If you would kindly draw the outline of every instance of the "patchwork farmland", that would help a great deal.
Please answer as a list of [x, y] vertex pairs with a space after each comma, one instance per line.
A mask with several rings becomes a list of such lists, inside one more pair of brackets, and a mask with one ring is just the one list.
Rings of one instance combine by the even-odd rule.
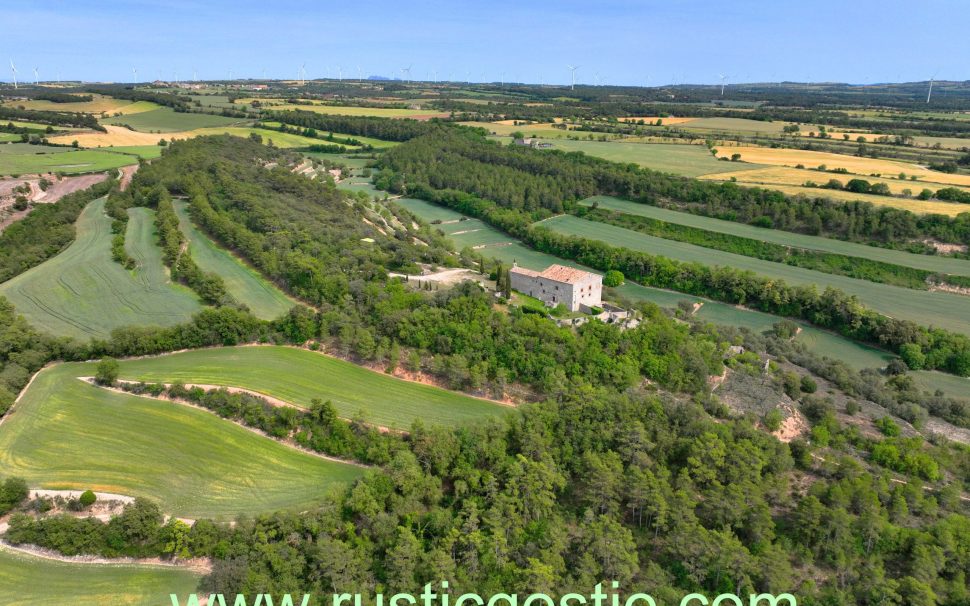
[[136, 324], [159, 326], [168, 326], [187, 321], [200, 307], [196, 296], [184, 287], [171, 283], [162, 264], [160, 252], [155, 244], [151, 213], [143, 209], [131, 213], [125, 242], [129, 253], [140, 265], [131, 273], [113, 260], [111, 254], [111, 220], [104, 213], [104, 198], [90, 203], [77, 220], [77, 238], [67, 249], [40, 265], [0, 285], [0, 294], [9, 299], [30, 322], [43, 326], [53, 334], [82, 338], [107, 337], [114, 328]]
[[32, 485], [52, 489], [93, 490], [123, 495], [148, 497], [159, 503], [164, 512], [187, 517], [226, 517], [308, 507], [334, 489], [361, 476], [363, 468], [304, 453], [217, 417], [212, 413], [176, 403], [109, 391], [82, 381], [79, 377], [93, 376], [97, 364], [64, 363], [41, 371], [0, 428], [0, 462], [6, 473], [25, 478]]

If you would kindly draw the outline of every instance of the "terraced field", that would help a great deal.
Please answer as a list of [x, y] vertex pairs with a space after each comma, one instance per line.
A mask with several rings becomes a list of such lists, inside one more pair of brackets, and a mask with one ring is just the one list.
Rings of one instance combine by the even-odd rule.
[[206, 411], [175, 403], [109, 391], [76, 378], [95, 374], [96, 363], [73, 363], [54, 366], [41, 371], [0, 427], [0, 464], [7, 474], [25, 478], [30, 485], [54, 489], [85, 489], [152, 498], [168, 513], [190, 517], [230, 516], [309, 507], [334, 487], [351, 482], [362, 474], [363, 468], [310, 455], [257, 434]]
[[160, 251], [155, 243], [151, 211], [133, 208], [126, 237], [126, 249], [140, 264], [134, 271], [128, 271], [111, 259], [111, 219], [104, 214], [105, 199], [101, 198], [88, 205], [81, 214], [76, 224], [77, 236], [75, 241], [61, 253], [38, 266], [0, 285], [0, 294], [8, 298], [33, 325], [42, 327], [51, 334], [77, 337], [82, 339], [107, 337], [114, 328], [133, 324], [168, 326], [186, 321], [201, 308], [196, 296], [184, 287], [170, 283], [161, 261]]
[[96, 150], [79, 150], [68, 148], [18, 143], [0, 144], [0, 175], [19, 175], [35, 173], [51, 173], [78, 174], [105, 171], [136, 163], [137, 159], [135, 156]]
[[254, 315], [263, 319], [275, 319], [287, 311], [295, 304], [285, 293], [262, 277], [259, 272], [246, 265], [227, 251], [217, 245], [196, 227], [190, 219], [186, 202], [178, 199], [174, 205], [179, 218], [180, 226], [189, 243], [189, 250], [193, 259], [203, 271], [214, 273], [222, 277], [228, 292], [238, 301], [246, 305]]
[[789, 246], [859, 257], [941, 273], [970, 276], [970, 260], [941, 256], [923, 255], [815, 236], [757, 227], [741, 223], [702, 216], [629, 201], [607, 196], [594, 196], [580, 203], [587, 206], [595, 203], [601, 208], [647, 217], [667, 222]]
[[164, 133], [188, 131], [202, 128], [227, 126], [239, 123], [239, 119], [216, 115], [182, 112], [177, 112], [173, 109], [164, 107], [129, 115], [101, 119], [102, 124], [109, 124], [123, 126], [128, 126], [137, 131]]
[[[776, 316], [673, 291], [647, 287], [629, 281], [620, 287], [610, 289], [610, 293], [631, 302], [648, 301], [662, 307], [671, 308], [681, 301], [704, 304], [696, 313], [696, 317], [717, 324], [748, 328], [757, 332], [763, 332], [782, 319]], [[840, 360], [857, 369], [882, 367], [894, 356], [888, 352], [870, 347], [803, 323], [798, 323], [802, 330], [796, 339], [818, 354]], [[535, 270], [541, 270], [554, 263], [595, 271], [575, 263], [532, 249], [505, 235], [508, 244], [478, 249], [481, 254], [499, 260], [508, 266], [515, 262], [524, 267]], [[400, 199], [396, 201], [417, 216], [429, 222], [438, 220], [447, 222], [436, 226], [446, 233], [477, 226], [476, 219], [459, 220], [464, 216], [449, 209], [422, 200], [410, 199]], [[497, 238], [487, 232], [502, 233], [482, 223], [479, 227], [483, 240]]]
[[312, 351], [288, 347], [256, 346], [198, 350], [145, 359], [124, 361], [121, 365], [121, 378], [157, 382], [182, 382], [245, 388], [303, 407], [309, 407], [313, 397], [331, 401], [342, 418], [355, 418], [362, 412], [365, 422], [394, 429], [407, 430], [416, 419], [428, 424], [459, 425], [505, 414], [510, 408], [488, 401], [431, 386], [399, 379]]
[[793, 285], [816, 285], [820, 291], [828, 285], [858, 297], [862, 303], [875, 310], [890, 316], [970, 334], [970, 299], [962, 295], [914, 290], [829, 274], [719, 251], [715, 252], [699, 246], [662, 239], [606, 224], [583, 220], [573, 216], [564, 215], [547, 220], [541, 225], [556, 232], [579, 236], [682, 261], [733, 267], [742, 270], [749, 270], [764, 276], [782, 279]]
[[22, 554], [0, 547], [0, 586], [5, 606], [102, 606], [107, 605], [144, 606], [161, 606], [170, 602], [169, 596], [172, 592], [183, 596], [196, 590], [200, 576], [184, 569], [127, 565], [100, 565], [59, 562]]

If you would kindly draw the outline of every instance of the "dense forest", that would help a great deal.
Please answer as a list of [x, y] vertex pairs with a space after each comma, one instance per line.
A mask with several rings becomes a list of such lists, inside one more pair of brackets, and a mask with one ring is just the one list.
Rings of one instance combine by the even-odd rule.
[[[771, 313], [800, 318], [864, 342], [874, 343], [900, 353], [912, 369], [927, 368], [944, 370], [962, 376], [970, 376], [970, 337], [883, 316], [861, 306], [854, 298], [830, 288], [821, 293], [814, 288], [789, 286], [783, 282], [730, 268], [680, 262], [579, 237], [557, 234], [531, 223], [574, 207], [578, 201], [596, 194], [613, 195], [644, 201], [669, 201], [672, 208], [684, 204], [735, 204], [758, 217], [770, 216], [758, 212], [760, 197], [776, 198], [789, 214], [797, 204], [777, 192], [679, 178], [572, 153], [526, 149], [519, 146], [503, 146], [473, 135], [442, 130], [439, 134], [416, 139], [385, 152], [379, 163], [383, 171], [375, 180], [381, 188], [433, 201], [486, 220], [537, 249], [602, 270], [618, 269], [633, 280], [646, 284], [749, 306]], [[905, 226], [916, 230], [916, 214], [875, 210], [869, 204], [854, 207], [888, 223], [858, 226], [863, 233], [885, 236], [888, 241], [900, 234], [890, 221], [900, 220], [899, 231]], [[959, 229], [970, 229], [970, 213], [952, 223]]]
[[[777, 335], [754, 335], [672, 317], [649, 303], [639, 307], [643, 322], [631, 331], [594, 321], [575, 329], [559, 326], [550, 318], [505, 305], [474, 283], [427, 293], [387, 273], [425, 266], [474, 266], [479, 260], [455, 255], [430, 226], [389, 219], [379, 230], [364, 200], [289, 171], [301, 159], [252, 140], [223, 136], [175, 142], [162, 157], [139, 170], [127, 192], [111, 203], [114, 214], [132, 205], [152, 205], [158, 211], [160, 232], [173, 231], [169, 196], [186, 196], [194, 222], [306, 304], [269, 323], [233, 307], [206, 308], [183, 327], [118, 329], [109, 340], [86, 344], [46, 337], [0, 306], [2, 376], [16, 364], [24, 379], [48, 360], [134, 355], [209, 345], [263, 341], [319, 344], [347, 358], [435, 373], [453, 387], [499, 395], [513, 383], [526, 385], [533, 397], [505, 418], [451, 430], [417, 421], [406, 435], [368, 433], [362, 425], [338, 420], [325, 401], [305, 413], [273, 408], [256, 398], [226, 392], [135, 384], [125, 389], [185, 399], [278, 437], [295, 431], [309, 448], [377, 465], [361, 480], [307, 512], [266, 514], [225, 522], [168, 520], [153, 502], [137, 500], [109, 522], [64, 515], [36, 518], [46, 503], [25, 504], [21, 481], [7, 479], [0, 487], [0, 507], [17, 508], [4, 539], [72, 554], [213, 558], [213, 571], [202, 582], [204, 592], [402, 592], [447, 579], [454, 591], [562, 593], [616, 580], [623, 591], [647, 589], [661, 603], [677, 603], [686, 592], [793, 593], [806, 605], [965, 604], [970, 597], [970, 519], [961, 493], [970, 485], [970, 448], [938, 438], [929, 443], [885, 420], [881, 437], [863, 435], [806, 373], [793, 372], [787, 358], [812, 368], [840, 389], [902, 415], [917, 407], [912, 387], [811, 357], [790, 341], [791, 327], [777, 326]], [[812, 424], [808, 437], [783, 444], [762, 429], [771, 420], [732, 412], [711, 393], [709, 379], [725, 369], [763, 384], [772, 397], [791, 396]], [[506, 227], [545, 211], [552, 199], [530, 192], [530, 211], [452, 190], [439, 190], [394, 171], [412, 153], [407, 149], [386, 162], [382, 178], [402, 189], [473, 210]], [[934, 413], [958, 419], [967, 412], [940, 399]], [[449, 153], [441, 153], [432, 173], [451, 180]], [[165, 254], [177, 257], [177, 235], [161, 235]], [[744, 344], [748, 352], [729, 354], [730, 344]], [[91, 506], [79, 499], [71, 512]], [[766, 366], [760, 352], [775, 356]]]
[[267, 112], [266, 119], [278, 121], [282, 123], [326, 133], [337, 133], [376, 138], [388, 141], [404, 141], [435, 132], [440, 128], [435, 121], [421, 121], [409, 119], [389, 119], [365, 116], [347, 116], [299, 110], [294, 111], [283, 111]]

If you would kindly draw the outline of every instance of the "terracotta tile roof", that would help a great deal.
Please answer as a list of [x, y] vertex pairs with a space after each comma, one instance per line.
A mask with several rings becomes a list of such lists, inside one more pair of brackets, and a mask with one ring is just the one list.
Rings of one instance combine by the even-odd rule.
[[532, 270], [521, 267], [515, 266], [510, 269], [510, 273], [513, 273], [530, 277], [536, 277], [540, 276], [540, 273]]
[[591, 275], [596, 275], [585, 271], [561, 265], [555, 264], [549, 267], [539, 274], [541, 277], [563, 283], [575, 283], [586, 279]]

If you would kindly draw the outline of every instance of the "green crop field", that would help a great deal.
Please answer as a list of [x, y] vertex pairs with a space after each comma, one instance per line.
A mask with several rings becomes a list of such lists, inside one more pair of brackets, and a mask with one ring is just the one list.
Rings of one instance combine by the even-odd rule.
[[[358, 141], [362, 144], [369, 145], [375, 148], [387, 148], [399, 145], [399, 142], [389, 141], [370, 137], [326, 131], [318, 131], [318, 136], [323, 137], [332, 134], [335, 139], [353, 139]], [[281, 123], [277, 121], [261, 121], [260, 124], [264, 125], [271, 130], [275, 127], [279, 127]], [[329, 141], [326, 139], [318, 139], [319, 144], [334, 144], [345, 145], [337, 141]], [[352, 149], [356, 146], [348, 146], [344, 145]]]
[[[702, 145], [659, 144], [619, 142], [557, 140], [550, 142], [554, 148], [569, 152], [578, 151], [615, 162], [632, 163], [655, 170], [686, 176], [694, 176], [739, 170], [739, 165], [735, 163], [719, 161]], [[762, 165], [746, 164], [742, 168], [760, 168]]]
[[0, 583], [4, 606], [163, 606], [171, 603], [169, 595], [175, 593], [181, 596], [195, 592], [199, 581], [199, 576], [185, 569], [157, 566], [113, 565], [60, 562], [34, 556], [21, 554], [0, 546]]
[[307, 157], [322, 160], [327, 160], [340, 163], [350, 168], [357, 169], [365, 168], [368, 163], [374, 160], [366, 158], [353, 157], [353, 153], [344, 154], [317, 152], [301, 152]]
[[134, 271], [128, 271], [111, 258], [111, 219], [104, 214], [105, 199], [101, 198], [88, 205], [77, 220], [77, 239], [61, 253], [38, 266], [0, 285], [0, 294], [8, 298], [28, 321], [52, 334], [78, 337], [84, 339], [92, 337], [106, 338], [114, 328], [135, 324], [167, 326], [187, 321], [201, 307], [195, 295], [184, 287], [170, 283], [161, 259], [161, 253], [154, 241], [153, 214], [146, 209], [132, 209], [126, 237], [126, 249], [140, 264]]
[[239, 123], [239, 119], [216, 115], [181, 112], [177, 112], [170, 108], [165, 107], [128, 115], [124, 115], [101, 119], [103, 124], [128, 126], [137, 131], [144, 132], [156, 132], [163, 133], [188, 131], [203, 128], [224, 126]]
[[511, 409], [498, 404], [431, 386], [399, 379], [312, 351], [288, 347], [261, 346], [257, 347], [231, 347], [193, 351], [145, 359], [124, 361], [121, 365], [121, 378], [146, 381], [195, 383], [239, 387], [259, 392], [302, 407], [309, 407], [313, 398], [332, 401], [341, 416], [352, 419], [362, 412], [366, 422], [395, 429], [407, 430], [414, 421], [420, 419], [429, 424], [454, 425], [479, 421], [484, 418], [501, 415]]
[[103, 171], [137, 163], [137, 158], [130, 155], [97, 150], [77, 150], [66, 147], [57, 147], [19, 143], [0, 144], [0, 175], [19, 175], [35, 173], [50, 173], [59, 172], [67, 174], [77, 174]]
[[164, 148], [157, 145], [145, 145], [143, 146], [115, 146], [104, 148], [107, 151], [134, 155], [140, 158], [148, 160], [154, 159], [160, 157]]
[[180, 404], [108, 391], [77, 379], [95, 374], [96, 363], [64, 363], [41, 371], [0, 427], [0, 466], [7, 474], [25, 478], [31, 485], [54, 489], [85, 489], [152, 498], [168, 513], [187, 517], [220, 516], [303, 508], [318, 502], [333, 486], [348, 483], [360, 476], [364, 468], [307, 454], [222, 419], [212, 413]]
[[249, 267], [226, 250], [219, 247], [193, 224], [189, 215], [186, 201], [177, 200], [174, 205], [179, 218], [181, 228], [189, 243], [189, 249], [192, 257], [202, 270], [217, 274], [224, 280], [227, 291], [238, 301], [244, 304], [258, 317], [265, 319], [273, 319], [283, 314], [293, 306], [294, 302], [284, 293], [261, 276], [258, 271]]
[[939, 390], [943, 391], [946, 396], [967, 400], [970, 400], [970, 378], [959, 377], [954, 375], [933, 371], [915, 371], [908, 374], [914, 379], [917, 386], [925, 390], [932, 392]]
[[12, 133], [6, 133], [0, 132], [0, 142], [15, 142], [21, 140], [21, 135]]
[[749, 134], [754, 133], [767, 133], [772, 134], [781, 132], [784, 125], [782, 122], [770, 122], [754, 120], [743, 118], [711, 117], [713, 118], [698, 118], [676, 125], [676, 128], [703, 131], [725, 131]]
[[[447, 113], [431, 109], [412, 109], [377, 107], [343, 106], [316, 104], [305, 105], [301, 104], [291, 104], [279, 99], [274, 100], [260, 99], [263, 109], [269, 111], [275, 111], [298, 110], [326, 114], [356, 116], [369, 116], [389, 118], [406, 118], [447, 117]], [[236, 102], [242, 104], [248, 103], [252, 99], [241, 99]]]
[[964, 296], [950, 293], [914, 290], [824, 273], [705, 248], [646, 235], [630, 230], [566, 215], [543, 221], [542, 226], [560, 233], [583, 236], [590, 239], [683, 261], [714, 265], [728, 266], [741, 270], [749, 270], [761, 275], [784, 280], [792, 285], [816, 285], [820, 291], [829, 286], [857, 296], [862, 303], [877, 311], [890, 316], [970, 334], [970, 306]]
[[864, 258], [936, 272], [970, 276], [970, 260], [941, 256], [916, 254], [821, 237], [756, 227], [746, 224], [666, 209], [607, 196], [595, 196], [582, 201], [583, 205], [597, 204], [601, 208], [647, 217], [667, 222], [789, 246], [822, 251]]
[[326, 142], [320, 140], [290, 133], [283, 133], [267, 129], [244, 127], [224, 127], [220, 126], [195, 130], [190, 135], [196, 136], [228, 134], [240, 137], [248, 137], [252, 134], [257, 134], [262, 137], [264, 143], [272, 142], [276, 147], [284, 148], [305, 147]]
[[[628, 282], [609, 291], [630, 302], [647, 301], [666, 308], [675, 307], [679, 301], [702, 302], [703, 306], [696, 314], [698, 318], [717, 324], [748, 328], [756, 332], [764, 332], [780, 321], [780, 317], [673, 291], [647, 287], [632, 282]], [[888, 352], [876, 349], [804, 323], [799, 323], [802, 329], [797, 339], [817, 354], [840, 360], [855, 368], [876, 368], [884, 366], [893, 356]], [[396, 201], [426, 221], [440, 220], [457, 222], [436, 225], [447, 234], [455, 230], [476, 229], [481, 239], [499, 239], [494, 235], [488, 235], [489, 231], [502, 235], [499, 231], [476, 219], [458, 220], [464, 216], [452, 210], [422, 200], [402, 199]], [[505, 237], [511, 244], [478, 249], [482, 255], [500, 260], [507, 265], [517, 262], [521, 266], [535, 270], [541, 270], [555, 263], [594, 271], [576, 263], [534, 250], [509, 237]], [[464, 244], [472, 246], [476, 245], [473, 240]]]
[[339, 189], [353, 193], [362, 192], [366, 193], [371, 197], [383, 197], [385, 192], [379, 190], [370, 183], [368, 182], [351, 182], [346, 180], [337, 184], [338, 189]]

